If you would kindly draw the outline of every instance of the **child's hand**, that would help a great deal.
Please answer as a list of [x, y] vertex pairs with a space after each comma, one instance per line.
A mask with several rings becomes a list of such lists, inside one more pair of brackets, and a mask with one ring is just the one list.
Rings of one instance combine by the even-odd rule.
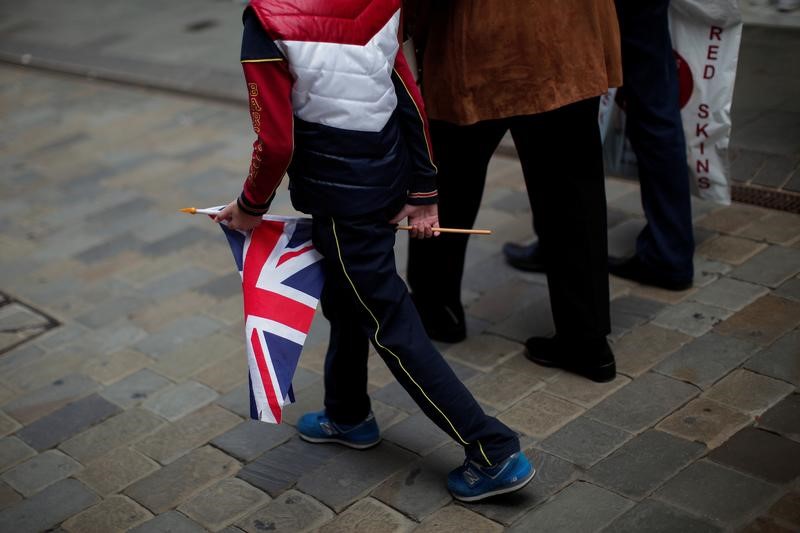
[[214, 219], [217, 222], [228, 221], [228, 227], [235, 230], [251, 230], [260, 224], [262, 220], [262, 216], [252, 216], [245, 213], [240, 210], [236, 201], [234, 200], [219, 212]]
[[408, 216], [408, 223], [412, 228], [409, 235], [413, 238], [424, 238], [437, 237], [441, 234], [434, 229], [439, 227], [438, 212], [438, 208], [437, 204], [423, 205], [414, 205], [406, 204], [397, 215], [390, 220], [390, 223], [397, 224]]

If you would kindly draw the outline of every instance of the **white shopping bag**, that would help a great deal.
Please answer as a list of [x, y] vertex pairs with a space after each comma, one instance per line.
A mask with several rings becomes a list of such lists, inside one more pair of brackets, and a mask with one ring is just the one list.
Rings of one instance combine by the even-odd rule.
[[[730, 111], [741, 37], [742, 23], [737, 0], [672, 0], [670, 7], [670, 27], [679, 75], [681, 113], [687, 146], [687, 157], [692, 190], [696, 196], [728, 205], [730, 201], [730, 177], [728, 150], [731, 126]], [[636, 158], [625, 136], [625, 120], [624, 111], [613, 90], [601, 100], [600, 125], [604, 141], [604, 155], [607, 175], [637, 177]]]

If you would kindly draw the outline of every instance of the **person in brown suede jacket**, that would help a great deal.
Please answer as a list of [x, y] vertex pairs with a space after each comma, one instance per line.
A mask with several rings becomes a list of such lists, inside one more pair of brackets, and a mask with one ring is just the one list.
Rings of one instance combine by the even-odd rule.
[[[552, 338], [534, 337], [527, 340], [528, 357], [539, 364], [561, 367], [597, 381], [611, 381], [615, 375], [615, 361], [605, 336], [610, 332], [605, 195], [601, 140], [598, 125], [599, 96], [622, 82], [619, 33], [613, 0], [458, 0], [427, 2], [412, 0], [407, 7], [407, 24], [423, 50], [422, 86], [439, 173], [439, 218], [442, 227], [472, 227], [479, 209], [489, 160], [505, 133], [510, 131], [520, 158], [540, 246], [546, 250], [548, 283], [556, 335]], [[466, 328], [460, 294], [467, 237], [447, 235], [430, 241], [411, 241], [409, 251], [408, 282], [430, 337], [454, 343], [465, 338]]]

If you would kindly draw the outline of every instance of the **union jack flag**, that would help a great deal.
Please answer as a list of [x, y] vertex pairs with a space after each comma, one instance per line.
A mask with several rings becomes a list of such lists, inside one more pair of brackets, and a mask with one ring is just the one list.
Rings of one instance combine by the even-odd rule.
[[295, 401], [291, 383], [322, 290], [324, 279], [320, 254], [315, 250], [311, 242], [311, 219], [265, 215], [262, 223], [252, 231], [231, 230], [225, 224], [221, 224], [230, 245], [242, 279], [245, 325], [245, 340], [249, 366], [250, 410], [251, 418], [272, 423], [281, 423], [282, 406]]

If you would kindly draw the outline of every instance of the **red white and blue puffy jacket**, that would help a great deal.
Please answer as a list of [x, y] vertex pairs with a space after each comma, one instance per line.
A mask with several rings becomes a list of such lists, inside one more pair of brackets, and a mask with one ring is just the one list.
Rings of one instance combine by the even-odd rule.
[[256, 135], [250, 169], [238, 205], [251, 215], [265, 212], [284, 174], [289, 173], [292, 204], [305, 213], [331, 215], [358, 215], [380, 210], [406, 196], [408, 204], [436, 203], [435, 172], [422, 100], [399, 46], [400, 0], [252, 0], [244, 14], [244, 28], [241, 60], [249, 91], [251, 117]]

